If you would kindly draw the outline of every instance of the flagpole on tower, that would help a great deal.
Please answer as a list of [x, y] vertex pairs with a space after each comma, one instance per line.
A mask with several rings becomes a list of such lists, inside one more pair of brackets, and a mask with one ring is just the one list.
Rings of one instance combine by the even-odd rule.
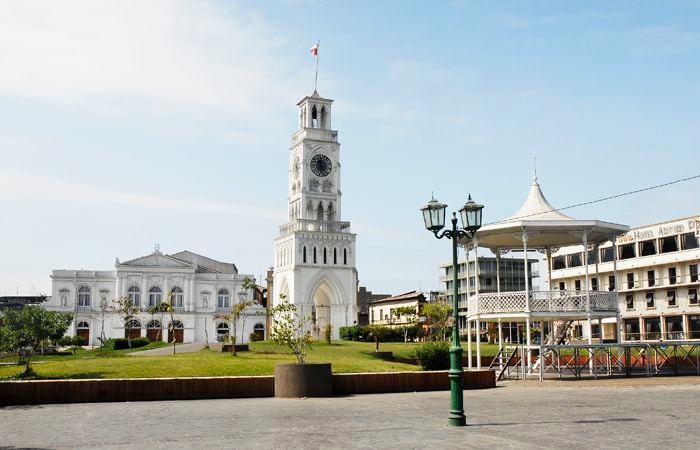
[[316, 45], [311, 48], [311, 54], [316, 57], [316, 67], [315, 74], [314, 91], [318, 90], [317, 89], [318, 72], [319, 60], [319, 56], [318, 52], [320, 44], [320, 40], [318, 40]]

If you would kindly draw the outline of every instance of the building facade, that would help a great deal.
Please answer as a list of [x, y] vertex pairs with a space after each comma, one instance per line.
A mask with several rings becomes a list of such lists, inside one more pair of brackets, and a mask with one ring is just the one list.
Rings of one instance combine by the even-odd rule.
[[[497, 284], [497, 270], [500, 274], [500, 292], [505, 292], [520, 291], [525, 289], [525, 259], [512, 257], [500, 258], [485, 256], [478, 256], [478, 276], [474, 258], [464, 259], [459, 260], [457, 269], [460, 312], [460, 330], [466, 333], [467, 298], [476, 294], [478, 289], [478, 293], [494, 293], [499, 292]], [[452, 263], [442, 263], [440, 267], [440, 280], [444, 287], [445, 296], [451, 305], [453, 301], [453, 268]], [[539, 290], [539, 260], [535, 258], [527, 258], [529, 283], [533, 290]], [[519, 329], [517, 323], [503, 322], [503, 334], [509, 342], [519, 342], [519, 337], [523, 332]], [[486, 334], [488, 325], [484, 322], [480, 326], [482, 334]]]
[[[156, 249], [152, 254], [124, 262], [116, 261], [114, 270], [103, 271], [87, 270], [53, 270], [52, 275], [52, 297], [43, 305], [49, 310], [74, 312], [74, 322], [68, 333], [85, 337], [90, 345], [100, 345], [100, 339], [126, 337], [127, 328], [132, 337], [146, 337], [150, 340], [189, 342], [212, 342], [232, 332], [229, 323], [217, 316], [228, 313], [235, 302], [255, 299], [256, 289], [243, 289], [244, 280], [254, 276], [239, 274], [235, 264], [221, 262], [187, 251], [166, 255]], [[259, 305], [248, 307], [236, 327], [238, 342], [248, 342], [250, 333], [265, 334], [265, 308]], [[128, 327], [122, 316], [114, 311], [115, 299], [127, 298], [141, 311], [132, 318]], [[170, 298], [175, 311], [170, 334], [170, 314], [150, 314], [147, 310]]]
[[[422, 312], [422, 308], [426, 301], [425, 295], [419, 291], [412, 291], [395, 296], [376, 299], [369, 301], [369, 308], [370, 324], [375, 325], [382, 325], [392, 327], [401, 327], [416, 324]], [[398, 313], [400, 308], [413, 308], [416, 313], [412, 315], [402, 314]]]
[[350, 232], [350, 223], [342, 221], [340, 148], [337, 131], [331, 128], [331, 108], [333, 100], [323, 98], [316, 91], [298, 102], [299, 114], [299, 129], [293, 136], [289, 154], [288, 199], [288, 222], [280, 228], [280, 235], [275, 239], [274, 290], [272, 305], [278, 304], [283, 297], [296, 306], [302, 316], [311, 316], [314, 337], [321, 337], [326, 325], [331, 325], [333, 338], [338, 340], [340, 327], [352, 325], [357, 321], [357, 272], [355, 264], [355, 247], [356, 235]]
[[[700, 253], [698, 238], [700, 230], [700, 216], [691, 216], [634, 228], [614, 242], [608, 242], [584, 252], [583, 246], [562, 248], [552, 256], [551, 271], [552, 289], [567, 290], [585, 290], [584, 274], [587, 263], [590, 275], [591, 290], [617, 290], [621, 323], [618, 331], [612, 319], [605, 319], [601, 327], [593, 327], [593, 337], [608, 340], [616, 339], [619, 332], [622, 341], [647, 341], [700, 339], [700, 304], [698, 300]], [[576, 335], [585, 335], [585, 330], [578, 329]]]

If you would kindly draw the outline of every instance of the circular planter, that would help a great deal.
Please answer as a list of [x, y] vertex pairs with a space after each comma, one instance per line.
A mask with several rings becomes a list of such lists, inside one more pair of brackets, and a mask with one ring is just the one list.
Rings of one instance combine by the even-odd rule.
[[290, 398], [313, 397], [327, 397], [332, 396], [332, 372], [330, 363], [306, 363], [302, 364], [294, 363], [276, 364], [275, 369], [274, 385], [275, 397]]

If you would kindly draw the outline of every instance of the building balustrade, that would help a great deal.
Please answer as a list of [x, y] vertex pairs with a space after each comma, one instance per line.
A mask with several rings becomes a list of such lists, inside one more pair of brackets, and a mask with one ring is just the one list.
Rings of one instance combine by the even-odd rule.
[[298, 143], [305, 139], [329, 142], [338, 142], [338, 134], [337, 130], [332, 130], [313, 128], [304, 128], [299, 131], [293, 135], [292, 139], [293, 145]]
[[92, 307], [91, 305], [76, 305], [75, 307], [75, 311], [78, 312], [91, 312], [93, 308]]
[[325, 232], [346, 233], [350, 233], [350, 222], [332, 221], [301, 219], [297, 219], [292, 222], [286, 224], [280, 227], [280, 233], [284, 234], [296, 231], [316, 231]]

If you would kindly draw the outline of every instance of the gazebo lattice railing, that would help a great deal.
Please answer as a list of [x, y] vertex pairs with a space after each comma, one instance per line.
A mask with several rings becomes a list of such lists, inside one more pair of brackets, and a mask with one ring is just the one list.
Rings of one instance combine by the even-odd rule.
[[557, 290], [553, 291], [532, 291], [528, 293], [521, 291], [493, 293], [484, 293], [469, 297], [468, 308], [471, 317], [476, 317], [493, 314], [514, 313], [543, 313], [559, 315], [570, 313], [584, 314], [589, 312], [593, 314], [600, 313], [611, 313], [614, 317], [618, 308], [617, 292], [611, 292], [570, 290]]

